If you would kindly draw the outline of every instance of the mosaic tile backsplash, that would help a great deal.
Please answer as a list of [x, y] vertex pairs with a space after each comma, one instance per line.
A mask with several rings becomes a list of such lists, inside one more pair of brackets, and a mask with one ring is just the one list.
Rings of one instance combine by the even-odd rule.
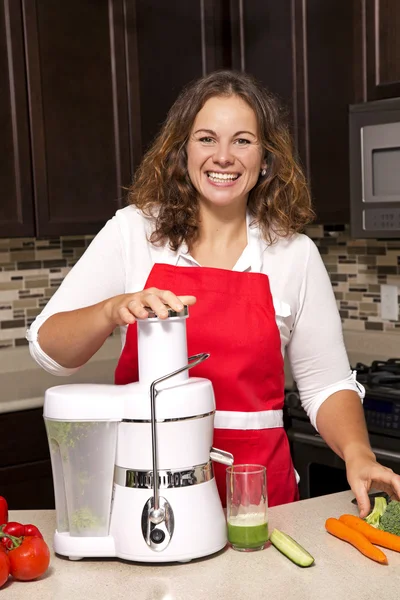
[[[0, 239], [0, 349], [26, 345], [25, 334], [26, 329], [54, 293], [68, 272], [87, 248], [93, 236], [75, 236], [47, 239], [20, 238], [16, 239]], [[306, 231], [317, 245], [330, 276], [343, 324], [343, 329], [360, 330], [398, 331], [400, 341], [400, 321], [383, 321], [380, 316], [380, 284], [395, 284], [400, 292], [400, 240], [364, 240], [350, 239], [348, 228], [340, 232], [329, 232], [322, 226], [313, 226]]]

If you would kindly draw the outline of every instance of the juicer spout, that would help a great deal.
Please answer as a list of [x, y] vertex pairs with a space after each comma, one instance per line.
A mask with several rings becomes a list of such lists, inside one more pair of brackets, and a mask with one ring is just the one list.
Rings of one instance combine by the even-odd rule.
[[223, 464], [228, 466], [232, 466], [234, 461], [234, 457], [231, 453], [212, 447], [211, 446], [210, 453], [210, 459], [218, 463]]

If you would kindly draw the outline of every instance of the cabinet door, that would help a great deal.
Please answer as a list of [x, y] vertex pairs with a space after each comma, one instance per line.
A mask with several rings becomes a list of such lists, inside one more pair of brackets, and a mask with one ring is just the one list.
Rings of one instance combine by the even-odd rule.
[[5, 2], [0, 4], [0, 127], [1, 131], [0, 140], [0, 173], [1, 189], [0, 212], [0, 237], [19, 236], [30, 236], [34, 235], [33, 220], [33, 202], [32, 193], [27, 104], [26, 99], [26, 86], [23, 45], [23, 31], [21, 9], [19, 2]]
[[367, 95], [362, 100], [373, 100], [390, 98], [400, 96], [400, 2], [396, 0], [365, 0], [365, 17], [363, 21], [363, 26], [359, 42], [365, 49], [364, 86]]
[[293, 133], [299, 156], [311, 186], [311, 190], [318, 221], [322, 223], [347, 223], [349, 219], [349, 206], [348, 127], [347, 120], [348, 104], [354, 101], [353, 82], [353, 5], [347, 0], [264, 0], [231, 0], [233, 66], [255, 75], [272, 92], [279, 96], [289, 110]]
[[297, 38], [297, 47], [302, 46], [305, 50], [297, 81], [304, 81], [304, 86], [301, 92], [305, 99], [305, 162], [308, 166], [312, 195], [318, 222], [325, 224], [340, 224], [349, 223], [350, 213], [349, 152], [348, 108], [354, 101], [353, 59], [354, 45], [353, 4], [348, 0], [306, 0], [296, 0], [297, 11], [296, 18], [301, 35]]
[[264, 84], [271, 92], [277, 95], [289, 110], [295, 132], [297, 132], [296, 95], [296, 81], [294, 68], [293, 33], [293, 21], [292, 0], [281, 0], [277, 2], [273, 0], [231, 0], [232, 41], [232, 65], [234, 69], [241, 70], [251, 74]]
[[131, 143], [134, 166], [138, 164], [143, 153], [149, 146], [162, 125], [171, 106], [184, 86], [202, 75], [223, 67], [229, 62], [229, 19], [224, 19], [224, 0], [193, 0], [189, 2], [180, 0], [125, 0], [125, 6], [127, 29], [127, 47], [131, 125]]
[[32, 143], [37, 236], [96, 233], [104, 223], [123, 203], [124, 187], [130, 183], [129, 130], [125, 60], [125, 29], [123, 0], [69, 0], [65, 2], [50, 0], [23, 0]]

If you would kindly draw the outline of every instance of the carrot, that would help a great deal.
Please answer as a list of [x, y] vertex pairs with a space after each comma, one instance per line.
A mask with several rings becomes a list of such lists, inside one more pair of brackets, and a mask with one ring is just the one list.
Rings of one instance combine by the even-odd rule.
[[348, 526], [362, 534], [372, 543], [400, 553], [400, 536], [396, 535], [377, 529], [370, 525], [360, 518], [356, 516], [348, 514], [340, 516], [339, 520]]
[[346, 525], [337, 519], [333, 518], [328, 518], [325, 523], [325, 527], [328, 532], [336, 537], [349, 543], [366, 556], [371, 559], [382, 564], [388, 564], [387, 557], [380, 549], [375, 547], [365, 536]]

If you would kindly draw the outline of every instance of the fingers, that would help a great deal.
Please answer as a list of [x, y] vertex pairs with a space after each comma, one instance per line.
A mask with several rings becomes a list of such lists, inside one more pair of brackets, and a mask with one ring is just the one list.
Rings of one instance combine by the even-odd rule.
[[136, 318], [143, 319], [148, 318], [148, 309], [150, 308], [160, 318], [166, 318], [168, 314], [166, 304], [163, 299], [165, 292], [161, 290], [156, 290], [155, 287], [132, 295], [127, 306], [127, 307]]
[[357, 473], [353, 472], [349, 480], [352, 490], [355, 494], [361, 518], [365, 518], [371, 510], [368, 492], [371, 487], [375, 489], [386, 493], [392, 498], [400, 499], [400, 476], [396, 474], [390, 469], [378, 463], [375, 462], [371, 465], [366, 465]]
[[368, 488], [365, 482], [359, 480], [358, 485], [353, 485], [352, 490], [355, 495], [360, 515], [360, 518], [365, 518], [369, 513], [371, 508], [370, 501], [368, 494]]
[[158, 318], [163, 319], [168, 318], [168, 309], [171, 308], [178, 312], [182, 310], [185, 305], [193, 305], [196, 301], [196, 297], [189, 295], [177, 296], [169, 290], [160, 290], [156, 288], [149, 288], [133, 294], [126, 294], [120, 297], [119, 303], [117, 309], [117, 324], [124, 325], [133, 324], [136, 319], [144, 319], [148, 318], [150, 308], [156, 314]]
[[195, 304], [197, 300], [195, 296], [178, 296], [179, 300], [185, 305], [190, 306]]
[[390, 469], [382, 467], [382, 472], [378, 478], [374, 478], [372, 486], [378, 489], [384, 491], [388, 494], [391, 499], [400, 499], [400, 476], [396, 474]]
[[118, 316], [119, 318], [117, 322], [121, 325], [129, 324], [133, 324], [136, 320], [134, 316], [126, 306], [123, 306], [119, 308], [118, 312]]

